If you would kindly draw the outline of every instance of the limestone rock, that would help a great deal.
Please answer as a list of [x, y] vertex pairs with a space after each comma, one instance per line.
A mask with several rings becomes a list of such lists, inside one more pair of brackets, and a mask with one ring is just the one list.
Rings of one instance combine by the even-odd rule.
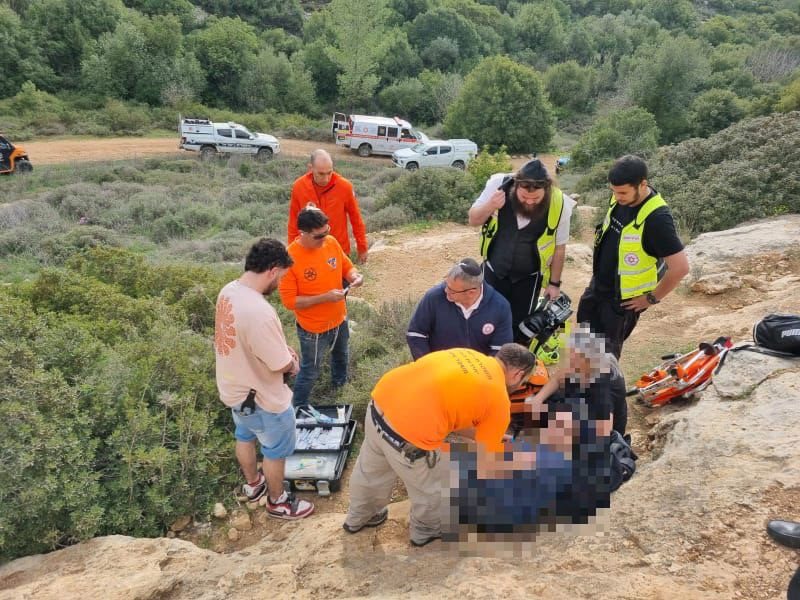
[[712, 274], [698, 278], [691, 286], [691, 291], [699, 293], [703, 293], [707, 295], [715, 295], [741, 289], [744, 284], [742, 279], [735, 273], [728, 271]]
[[231, 527], [228, 531], [227, 536], [229, 540], [234, 542], [240, 539], [240, 533], [238, 529], [234, 527]]
[[213, 512], [213, 516], [219, 519], [225, 519], [228, 515], [227, 510], [223, 504], [218, 502], [214, 506]]
[[713, 386], [722, 398], [731, 399], [743, 398], [750, 394], [757, 386], [780, 371], [788, 369], [800, 369], [800, 365], [797, 360], [777, 357], [746, 350], [729, 352], [722, 367], [713, 377]]
[[235, 511], [232, 515], [230, 523], [232, 527], [233, 527], [240, 531], [247, 531], [252, 529], [252, 524], [249, 515], [245, 512], [239, 511]]

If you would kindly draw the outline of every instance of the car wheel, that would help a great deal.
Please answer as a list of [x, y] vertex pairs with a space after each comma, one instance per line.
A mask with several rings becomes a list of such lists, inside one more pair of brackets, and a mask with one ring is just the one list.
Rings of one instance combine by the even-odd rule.
[[418, 163], [414, 162], [410, 162], [406, 165], [406, 169], [410, 171], [416, 171], [419, 167]]
[[358, 155], [362, 157], [369, 157], [372, 151], [372, 148], [370, 144], [364, 143], [359, 146], [358, 151]]
[[33, 170], [33, 166], [31, 164], [28, 160], [21, 160], [16, 163], [16, 172], [20, 174], [29, 173]]
[[458, 160], [453, 162], [452, 166], [458, 169], [463, 170], [465, 169], [465, 164], [462, 160]]
[[269, 160], [273, 157], [273, 150], [268, 147], [263, 147], [258, 150], [256, 157], [259, 162], [265, 162]]
[[215, 148], [211, 146], [203, 146], [200, 151], [200, 156], [203, 161], [208, 161], [212, 160], [215, 156], [217, 152]]

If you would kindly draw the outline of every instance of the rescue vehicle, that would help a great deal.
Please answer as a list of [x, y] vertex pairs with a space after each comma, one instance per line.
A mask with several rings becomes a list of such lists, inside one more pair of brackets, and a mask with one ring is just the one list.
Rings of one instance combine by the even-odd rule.
[[180, 136], [179, 149], [194, 151], [199, 151], [202, 159], [209, 160], [218, 153], [243, 154], [253, 155], [260, 160], [268, 160], [281, 151], [278, 139], [271, 135], [260, 133], [252, 133], [245, 127], [234, 122], [222, 123], [215, 123], [206, 118], [185, 117], [180, 119]]
[[33, 167], [30, 161], [27, 153], [23, 147], [13, 144], [6, 138], [0, 134], [0, 174], [25, 173], [32, 171]]
[[332, 131], [337, 145], [349, 148], [360, 156], [365, 157], [375, 154], [390, 155], [397, 150], [411, 147], [421, 142], [427, 142], [428, 138], [423, 132], [414, 129], [409, 122], [397, 117], [392, 118], [376, 116], [354, 115], [347, 116], [343, 113], [334, 113], [332, 125]]

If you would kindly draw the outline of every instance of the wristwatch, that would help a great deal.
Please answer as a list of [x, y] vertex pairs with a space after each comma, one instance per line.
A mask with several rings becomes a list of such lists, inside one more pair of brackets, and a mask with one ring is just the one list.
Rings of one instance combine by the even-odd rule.
[[649, 292], [645, 294], [647, 301], [647, 302], [652, 305], [658, 304], [660, 302], [653, 293], [654, 292]]

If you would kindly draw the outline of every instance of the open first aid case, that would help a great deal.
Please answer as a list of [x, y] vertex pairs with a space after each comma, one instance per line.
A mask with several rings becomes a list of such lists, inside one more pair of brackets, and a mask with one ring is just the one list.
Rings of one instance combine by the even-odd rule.
[[340, 489], [341, 479], [352, 444], [357, 426], [356, 420], [351, 419], [353, 404], [342, 404], [338, 405], [321, 405], [310, 407], [299, 407], [295, 408], [296, 430], [295, 452], [285, 460], [285, 484], [288, 489], [300, 491], [315, 491], [323, 497]]

